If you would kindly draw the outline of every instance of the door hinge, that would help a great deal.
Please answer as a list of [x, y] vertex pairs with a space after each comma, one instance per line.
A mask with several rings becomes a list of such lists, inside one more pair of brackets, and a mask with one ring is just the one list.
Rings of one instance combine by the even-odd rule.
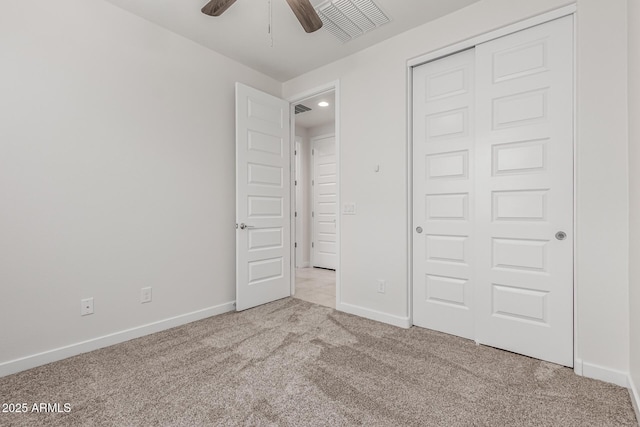
[[315, 213], [313, 210], [312, 212], [312, 217], [316, 216], [315, 215]]
[[294, 155], [297, 155], [297, 150], [294, 150]]
[[295, 186], [299, 185], [298, 184], [297, 180], [295, 180], [294, 183]]
[[312, 186], [316, 185], [315, 184], [314, 180], [312, 180]]
[[294, 216], [297, 217], [297, 212], [296, 213], [295, 211]]
[[314, 155], [314, 151], [316, 150], [312, 149], [312, 155]]
[[312, 248], [314, 248], [314, 242], [312, 242]]
[[297, 248], [297, 242], [295, 242], [294, 245], [295, 248]]

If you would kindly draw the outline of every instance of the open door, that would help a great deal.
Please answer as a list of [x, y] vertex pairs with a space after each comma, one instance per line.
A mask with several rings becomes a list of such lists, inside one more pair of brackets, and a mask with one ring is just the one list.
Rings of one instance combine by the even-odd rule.
[[236, 82], [236, 306], [239, 311], [289, 296], [291, 292], [291, 237], [290, 211], [291, 187], [290, 164], [290, 119], [289, 102]]

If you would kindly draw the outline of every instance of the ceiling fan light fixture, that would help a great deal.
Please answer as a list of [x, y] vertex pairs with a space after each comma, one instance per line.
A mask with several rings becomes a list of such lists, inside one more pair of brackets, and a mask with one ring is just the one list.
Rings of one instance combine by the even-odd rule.
[[207, 15], [212, 16], [219, 16], [223, 14], [228, 8], [234, 4], [236, 0], [212, 0], [206, 4], [201, 10], [201, 12]]
[[318, 106], [323, 107], [328, 107], [330, 104], [329, 103], [325, 101], [322, 101], [318, 103]]
[[[309, 33], [315, 32], [323, 26], [323, 22], [315, 9], [309, 0], [286, 0], [292, 11], [306, 32]], [[232, 5], [237, 1], [235, 0], [211, 0], [200, 10], [205, 14], [211, 16], [220, 16]], [[271, 4], [269, 1], [269, 6], [271, 9]]]
[[315, 32], [323, 26], [323, 22], [315, 9], [309, 0], [286, 0], [291, 9], [306, 32], [309, 33]]

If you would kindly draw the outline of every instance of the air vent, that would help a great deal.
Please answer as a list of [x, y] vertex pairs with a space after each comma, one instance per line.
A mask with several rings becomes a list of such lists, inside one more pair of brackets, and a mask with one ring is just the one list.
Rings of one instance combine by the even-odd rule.
[[297, 104], [295, 107], [295, 114], [298, 114], [303, 113], [311, 110], [312, 109], [302, 104]]
[[345, 43], [387, 23], [390, 22], [390, 18], [371, 0], [332, 0], [320, 5], [317, 9], [318, 13], [323, 23], [323, 27], [330, 32], [341, 41]]

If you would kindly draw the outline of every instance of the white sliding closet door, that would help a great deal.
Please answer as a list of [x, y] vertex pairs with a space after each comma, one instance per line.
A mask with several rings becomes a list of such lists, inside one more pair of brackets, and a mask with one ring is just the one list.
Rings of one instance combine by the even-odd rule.
[[413, 266], [413, 324], [477, 340], [481, 343], [568, 366], [573, 364], [573, 19], [566, 17], [481, 44], [472, 49], [415, 68], [413, 76], [413, 169], [414, 201]]
[[414, 152], [413, 157], [414, 179], [414, 222], [418, 228], [414, 235], [414, 324], [468, 338], [474, 338], [473, 299], [473, 217], [474, 99], [474, 50], [471, 49], [419, 67], [414, 73]]
[[567, 17], [477, 46], [476, 78], [477, 102], [476, 152], [477, 156], [477, 299], [477, 342], [569, 366], [573, 365], [573, 50], [572, 17]]

